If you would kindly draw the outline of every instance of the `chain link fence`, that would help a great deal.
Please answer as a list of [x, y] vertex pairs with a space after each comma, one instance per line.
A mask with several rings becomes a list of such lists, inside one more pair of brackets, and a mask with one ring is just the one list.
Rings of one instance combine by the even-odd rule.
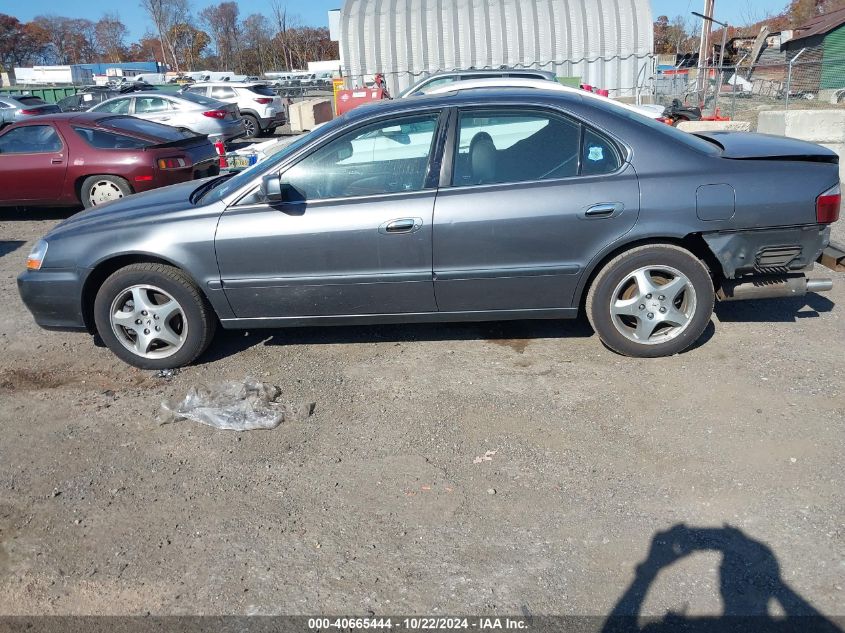
[[752, 130], [756, 127], [757, 116], [761, 111], [772, 110], [845, 108], [845, 57], [825, 57], [821, 51], [806, 50], [787, 61], [786, 59], [727, 67], [709, 66], [702, 70], [697, 68], [665, 70], [656, 74], [654, 80], [643, 86], [640, 92], [642, 98], [651, 99], [656, 103], [670, 106], [675, 99], [686, 105], [700, 107], [704, 116], [720, 116], [752, 123]]

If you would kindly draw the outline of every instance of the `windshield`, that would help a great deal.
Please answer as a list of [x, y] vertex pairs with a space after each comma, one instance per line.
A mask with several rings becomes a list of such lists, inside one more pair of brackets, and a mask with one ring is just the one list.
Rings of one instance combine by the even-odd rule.
[[298, 138], [269, 158], [250, 167], [236, 175], [226, 180], [222, 180], [197, 201], [203, 204], [210, 204], [218, 201], [230, 194], [249, 184], [265, 173], [277, 166], [302, 147], [337, 128], [341, 122], [345, 122], [345, 117], [339, 117]]

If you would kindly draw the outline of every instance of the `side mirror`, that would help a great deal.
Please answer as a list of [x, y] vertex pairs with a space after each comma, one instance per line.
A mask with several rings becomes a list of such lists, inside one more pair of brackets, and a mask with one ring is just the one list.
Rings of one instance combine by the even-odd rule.
[[275, 202], [280, 202], [284, 200], [283, 187], [278, 173], [271, 173], [263, 176], [260, 190], [266, 201]]

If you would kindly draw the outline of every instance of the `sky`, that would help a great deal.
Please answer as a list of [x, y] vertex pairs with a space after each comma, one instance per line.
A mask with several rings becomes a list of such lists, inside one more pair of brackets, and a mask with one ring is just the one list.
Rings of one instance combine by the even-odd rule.
[[[140, 7], [138, 0], [124, 0], [111, 6], [101, 0], [76, 0], [66, 3], [55, 0], [0, 0], [0, 13], [11, 14], [23, 21], [28, 21], [40, 14], [55, 14], [70, 17], [85, 17], [96, 21], [107, 11], [116, 12], [129, 29], [132, 40], [142, 36], [150, 25], [147, 15]], [[778, 12], [786, 6], [788, 0], [716, 0], [715, 18], [735, 24], [744, 22], [748, 16], [761, 18], [768, 12]], [[327, 11], [342, 6], [342, 0], [288, 0], [287, 5], [289, 13], [299, 15], [303, 23], [314, 26], [327, 26]], [[651, 0], [653, 16], [667, 15], [671, 18], [679, 14], [689, 16], [690, 11], [703, 11], [704, 0]], [[271, 16], [269, 0], [237, 0], [242, 17], [257, 12]], [[195, 13], [210, 4], [214, 4], [213, 0], [191, 0]]]

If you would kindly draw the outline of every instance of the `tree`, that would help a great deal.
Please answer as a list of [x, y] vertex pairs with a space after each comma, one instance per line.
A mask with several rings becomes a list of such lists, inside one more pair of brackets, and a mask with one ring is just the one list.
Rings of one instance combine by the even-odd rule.
[[127, 29], [116, 14], [106, 14], [96, 23], [94, 28], [96, 43], [100, 53], [105, 61], [114, 62], [119, 62], [126, 56], [126, 48], [125, 41], [127, 34]]
[[188, 21], [188, 0], [140, 0], [141, 7], [147, 11], [156, 29], [161, 47], [162, 62], [172, 63], [174, 70], [179, 71], [179, 64], [175, 52], [173, 42], [170, 38], [173, 28], [176, 24]]
[[47, 38], [46, 61], [61, 64], [78, 64], [93, 60], [97, 55], [95, 29], [95, 24], [90, 20], [79, 18], [74, 19], [61, 16], [49, 15], [36, 16], [32, 23], [37, 32], [41, 33]]
[[185, 22], [181, 22], [174, 25], [169, 32], [169, 37], [173, 44], [174, 51], [177, 60], [180, 67], [187, 70], [191, 70], [196, 68], [205, 51], [211, 40], [205, 32], [198, 29], [189, 23]]
[[244, 19], [241, 27], [243, 48], [241, 61], [244, 69], [248, 74], [262, 74], [272, 66], [272, 31], [268, 18], [261, 14], [253, 14]]
[[234, 2], [228, 1], [207, 7], [200, 12], [199, 16], [200, 22], [207, 27], [213, 41], [220, 64], [236, 70], [240, 68], [238, 56], [240, 48], [239, 38], [238, 5]]

